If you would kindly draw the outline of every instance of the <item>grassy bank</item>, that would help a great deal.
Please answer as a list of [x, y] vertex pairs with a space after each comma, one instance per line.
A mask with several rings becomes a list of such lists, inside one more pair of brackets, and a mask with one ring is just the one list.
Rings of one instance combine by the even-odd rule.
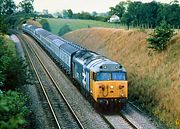
[[172, 128], [178, 128], [176, 125], [176, 120], [180, 118], [180, 70], [180, 34], [174, 36], [168, 48], [165, 52], [161, 53], [156, 53], [148, 49], [146, 39], [149, 36], [145, 33], [132, 30], [130, 31], [117, 29], [99, 28], [91, 28], [89, 29], [83, 29], [68, 33], [64, 37], [94, 51], [96, 51], [118, 62], [123, 64], [126, 68], [128, 72], [129, 90], [129, 99], [134, 102], [140, 107], [153, 114], [156, 116], [168, 126]]

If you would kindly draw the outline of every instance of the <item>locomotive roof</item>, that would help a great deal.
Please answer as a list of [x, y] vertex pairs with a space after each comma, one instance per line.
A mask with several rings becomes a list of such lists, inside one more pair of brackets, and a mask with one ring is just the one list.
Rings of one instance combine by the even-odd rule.
[[87, 66], [88, 68], [89, 66], [89, 70], [90, 69], [94, 72], [110, 71], [120, 71], [121, 70], [125, 72], [125, 68], [120, 64], [113, 61], [105, 58], [106, 59], [98, 59], [91, 62], [92, 63]]
[[107, 71], [118, 71], [120, 70], [125, 71], [125, 70], [120, 64], [113, 61], [109, 59], [94, 52], [87, 50], [81, 50], [83, 51], [78, 51], [73, 58], [73, 61], [80, 63], [82, 65], [88, 69], [89, 69], [94, 72]]

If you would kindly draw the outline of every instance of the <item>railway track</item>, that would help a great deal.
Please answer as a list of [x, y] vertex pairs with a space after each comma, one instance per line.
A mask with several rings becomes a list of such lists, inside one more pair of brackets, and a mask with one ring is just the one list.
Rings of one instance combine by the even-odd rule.
[[60, 89], [55, 80], [47, 69], [43, 62], [42, 62], [40, 58], [34, 49], [28, 41], [21, 35], [16, 32], [17, 37], [18, 37], [23, 44], [23, 47], [28, 58], [30, 62], [32, 67], [35, 72], [37, 79], [42, 89], [43, 93], [45, 97], [50, 110], [54, 120], [56, 124], [54, 127], [55, 128], [60, 128], [58, 129], [65, 128], [77, 128], [84, 129], [83, 125], [77, 116], [68, 102], [62, 91]]
[[116, 129], [123, 129], [121, 128], [126, 129], [139, 129], [137, 125], [134, 125], [136, 124], [129, 119], [125, 117], [127, 116], [123, 115], [123, 113], [119, 113], [121, 114], [101, 114], [102, 118], [110, 125], [111, 125], [111, 128]]

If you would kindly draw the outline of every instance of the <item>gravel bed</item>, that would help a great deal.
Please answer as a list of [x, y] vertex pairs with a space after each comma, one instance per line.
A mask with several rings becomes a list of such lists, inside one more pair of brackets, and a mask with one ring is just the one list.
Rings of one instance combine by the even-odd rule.
[[119, 115], [105, 115], [105, 118], [112, 124], [115, 129], [134, 129]]
[[43, 62], [47, 62], [45, 64], [48, 69], [52, 74], [52, 75], [55, 79], [57, 83], [58, 84], [59, 84], [61, 90], [62, 90], [66, 97], [68, 101], [81, 121], [85, 127], [86, 128], [91, 128], [102, 129], [110, 128], [109, 126], [94, 109], [90, 103], [82, 96], [78, 90], [72, 83], [61, 71], [52, 61], [44, 51], [38, 49], [41, 47], [38, 47], [33, 43], [32, 42], [35, 42], [30, 38], [27, 37], [29, 36], [26, 36], [31, 42], [32, 44], [40, 56], [43, 61]]
[[139, 112], [136, 108], [135, 110], [135, 107], [131, 107], [133, 106], [131, 105], [127, 103], [127, 104], [126, 108], [121, 111], [126, 118], [127, 118], [132, 122], [133, 122], [134, 125], [140, 129], [154, 129], [157, 127], [151, 122], [151, 118], [150, 118], [142, 113], [143, 112]]

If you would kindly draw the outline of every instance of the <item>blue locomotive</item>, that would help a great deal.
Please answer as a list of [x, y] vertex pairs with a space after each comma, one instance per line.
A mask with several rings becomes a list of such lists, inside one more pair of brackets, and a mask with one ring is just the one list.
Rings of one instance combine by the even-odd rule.
[[27, 33], [36, 39], [50, 54], [62, 67], [67, 73], [73, 79], [77, 82], [78, 82], [79, 86], [84, 92], [92, 97], [94, 101], [98, 103], [99, 104], [107, 105], [112, 104], [120, 104], [126, 100], [127, 100], [128, 96], [128, 82], [126, 76], [126, 71], [124, 67], [120, 64], [109, 59], [96, 53], [86, 49], [78, 45], [68, 41], [41, 28], [36, 27], [36, 26], [25, 24], [23, 24], [22, 27], [23, 31]]

